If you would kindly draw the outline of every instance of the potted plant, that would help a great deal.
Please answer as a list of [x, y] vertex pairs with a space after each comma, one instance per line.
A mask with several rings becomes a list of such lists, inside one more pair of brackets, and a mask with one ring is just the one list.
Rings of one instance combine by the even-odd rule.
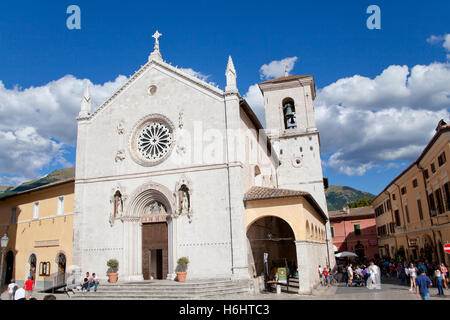
[[178, 263], [177, 269], [177, 273], [176, 271], [177, 277], [177, 281], [180, 282], [185, 282], [187, 273], [187, 268], [189, 263], [189, 259], [187, 257], [183, 257], [179, 259], [178, 258], [177, 265]]
[[118, 270], [119, 262], [115, 259], [111, 259], [107, 261], [107, 266], [109, 267], [107, 273], [109, 280], [107, 280], [111, 283], [116, 283], [118, 279]]

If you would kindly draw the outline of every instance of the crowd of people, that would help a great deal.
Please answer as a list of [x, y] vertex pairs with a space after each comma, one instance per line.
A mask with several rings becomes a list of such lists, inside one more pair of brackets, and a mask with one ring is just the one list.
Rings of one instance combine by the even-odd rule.
[[[10, 300], [37, 300], [33, 295], [35, 283], [31, 275], [25, 282], [21, 287], [13, 279], [8, 285], [6, 291], [8, 294]], [[81, 284], [81, 290], [89, 292], [93, 286], [95, 292], [96, 292], [99, 284], [99, 280], [94, 272], [91, 276], [87, 271], [86, 275]], [[43, 300], [56, 300], [56, 297], [53, 295], [46, 295]]]
[[[33, 295], [34, 288], [35, 284], [33, 278], [30, 276], [25, 282], [23, 286], [19, 286], [13, 279], [8, 285], [6, 291], [8, 293], [10, 301], [11, 300], [37, 300]], [[55, 295], [47, 295], [42, 299], [45, 300], [57, 300]]]
[[[445, 296], [444, 289], [449, 289], [449, 275], [447, 267], [444, 263], [431, 263], [426, 260], [421, 261], [409, 262], [391, 259], [380, 259], [371, 261], [369, 266], [366, 266], [364, 262], [360, 263], [357, 259], [355, 263], [349, 263], [336, 267], [336, 273], [341, 275], [341, 281], [346, 283], [347, 286], [360, 285], [364, 285], [370, 289], [374, 288], [381, 289], [381, 278], [390, 279], [396, 279], [402, 284], [409, 285], [409, 291], [415, 294], [425, 300], [429, 300], [429, 288], [434, 285], [438, 290], [438, 296]], [[319, 271], [321, 282], [324, 276], [319, 265]]]
[[[328, 286], [334, 282], [345, 282], [347, 286], [365, 286], [369, 289], [381, 289], [381, 275], [380, 268], [376, 265], [374, 261], [371, 261], [369, 265], [367, 266], [363, 264], [356, 264], [356, 268], [351, 262], [343, 268], [339, 267], [335, 268], [334, 271], [328, 266], [323, 269], [320, 265], [318, 271], [321, 284]], [[339, 274], [342, 274], [341, 278], [339, 280]]]
[[431, 263], [427, 261], [410, 262], [410, 263], [392, 260], [386, 260], [382, 262], [383, 270], [388, 278], [397, 278], [401, 283], [406, 284], [410, 287], [409, 291], [418, 294], [425, 300], [429, 300], [429, 292], [428, 288], [434, 285], [438, 290], [438, 296], [445, 296], [444, 289], [448, 289], [448, 285], [449, 281], [448, 276], [448, 269], [444, 263]]

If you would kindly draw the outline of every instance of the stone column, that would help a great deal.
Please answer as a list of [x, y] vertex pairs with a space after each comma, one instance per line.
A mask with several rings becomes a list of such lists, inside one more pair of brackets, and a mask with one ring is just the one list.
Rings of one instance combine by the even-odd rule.
[[310, 270], [312, 266], [310, 266], [313, 262], [309, 253], [310, 245], [307, 241], [296, 241], [297, 262], [298, 266], [299, 286], [298, 294], [312, 294], [312, 282]]
[[121, 280], [130, 281], [143, 281], [142, 266], [142, 226], [140, 221], [132, 221], [124, 221], [124, 231], [123, 256], [122, 267], [119, 271], [119, 276]]
[[178, 218], [171, 217], [167, 219], [168, 225], [168, 271], [167, 280], [175, 280], [176, 276], [177, 259], [178, 257], [177, 248], [178, 244], [177, 237], [177, 232]]

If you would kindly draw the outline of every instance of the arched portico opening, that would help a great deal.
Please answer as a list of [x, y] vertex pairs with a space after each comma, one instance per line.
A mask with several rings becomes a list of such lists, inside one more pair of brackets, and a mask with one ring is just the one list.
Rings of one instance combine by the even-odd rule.
[[[247, 236], [254, 262], [254, 266], [257, 276], [263, 275], [266, 271], [270, 276], [277, 267], [288, 267], [291, 274], [294, 274], [297, 269], [297, 257], [294, 232], [289, 224], [283, 219], [273, 216], [267, 216], [259, 219], [254, 222], [248, 227]], [[267, 260], [267, 264], [265, 267], [264, 259], [265, 253], [268, 254]]]

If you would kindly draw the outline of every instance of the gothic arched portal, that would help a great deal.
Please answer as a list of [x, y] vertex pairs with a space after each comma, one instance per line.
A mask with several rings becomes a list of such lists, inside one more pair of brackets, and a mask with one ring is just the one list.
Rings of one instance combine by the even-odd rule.
[[125, 215], [121, 218], [124, 222], [124, 260], [128, 280], [133, 280], [166, 279], [173, 272], [174, 266], [174, 258], [172, 233], [173, 223], [174, 223], [172, 218], [176, 204], [174, 196], [167, 188], [162, 185], [155, 183], [147, 183], [138, 188], [130, 198], [129, 206], [127, 207]]

